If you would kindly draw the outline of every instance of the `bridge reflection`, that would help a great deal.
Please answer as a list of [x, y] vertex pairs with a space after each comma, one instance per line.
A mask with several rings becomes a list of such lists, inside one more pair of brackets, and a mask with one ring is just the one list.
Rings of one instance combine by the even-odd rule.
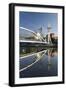
[[[48, 66], [48, 70], [50, 70], [52, 66], [51, 57], [57, 56], [57, 49], [55, 48], [56, 49], [53, 48], [49, 48], [51, 49], [47, 49], [39, 52], [38, 53], [30, 54], [21, 58], [20, 61], [20, 72], [25, 70], [31, 67], [35, 64], [39, 62], [37, 61], [43, 60], [41, 59], [45, 60], [44, 57], [48, 56], [48, 64], [47, 62]], [[29, 62], [25, 64], [24, 62]], [[31, 62], [30, 60], [31, 57]], [[24, 60], [24, 61], [23, 62], [23, 60]], [[24, 63], [24, 64], [23, 65], [23, 63]]]
[[[25, 67], [20, 69], [20, 72], [32, 66], [40, 60], [41, 60], [41, 59], [45, 54], [47, 51], [48, 50], [43, 50], [43, 51], [29, 55], [26, 57], [28, 58], [32, 56], [34, 56], [34, 58], [32, 59], [36, 60], [34, 62], [32, 61], [33, 62], [29, 64]], [[26, 58], [25, 56], [24, 58]], [[23, 58], [23, 60], [24, 60], [24, 59]]]

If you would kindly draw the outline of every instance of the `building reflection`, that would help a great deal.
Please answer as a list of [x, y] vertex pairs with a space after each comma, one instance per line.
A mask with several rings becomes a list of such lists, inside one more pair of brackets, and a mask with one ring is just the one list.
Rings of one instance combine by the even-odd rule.
[[48, 70], [50, 70], [52, 66], [51, 57], [57, 56], [57, 48], [52, 48], [47, 50], [48, 60]]
[[[52, 66], [51, 57], [57, 56], [58, 52], [57, 54], [57, 48], [50, 48], [52, 49], [44, 50], [44, 52], [38, 53], [37, 53], [35, 58], [40, 60], [43, 56], [43, 59], [45, 54], [48, 56], [48, 70], [50, 70]], [[46, 52], [45, 53], [45, 51], [46, 51]]]

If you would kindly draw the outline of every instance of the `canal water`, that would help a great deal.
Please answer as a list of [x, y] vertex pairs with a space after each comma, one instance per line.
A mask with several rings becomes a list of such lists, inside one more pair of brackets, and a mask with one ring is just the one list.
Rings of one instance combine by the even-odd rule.
[[25, 48], [27, 47], [22, 47], [21, 52], [20, 50], [20, 54], [19, 67], [20, 65], [19, 70], [19, 77], [22, 78], [37, 77], [44, 77], [53, 76], [57, 76], [58, 74], [58, 57], [57, 48], [45, 48], [43, 47], [38, 49], [38, 48], [33, 47], [29, 47]]

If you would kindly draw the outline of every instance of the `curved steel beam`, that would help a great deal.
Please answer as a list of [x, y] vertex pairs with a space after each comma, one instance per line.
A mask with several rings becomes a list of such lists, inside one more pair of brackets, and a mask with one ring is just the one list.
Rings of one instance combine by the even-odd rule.
[[[19, 28], [22, 29], [23, 29], [32, 33], [36, 36], [37, 36], [37, 33], [29, 29], [22, 27]], [[41, 36], [40, 40], [44, 40], [42, 36]]]

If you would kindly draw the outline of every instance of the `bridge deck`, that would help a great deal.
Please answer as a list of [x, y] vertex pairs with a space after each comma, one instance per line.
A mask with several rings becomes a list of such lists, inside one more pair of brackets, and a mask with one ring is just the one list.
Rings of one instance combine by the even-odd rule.
[[48, 42], [44, 42], [38, 41], [31, 41], [23, 40], [19, 40], [19, 42], [23, 42], [32, 43], [38, 43], [38, 44], [40, 43], [44, 44], [48, 44]]

